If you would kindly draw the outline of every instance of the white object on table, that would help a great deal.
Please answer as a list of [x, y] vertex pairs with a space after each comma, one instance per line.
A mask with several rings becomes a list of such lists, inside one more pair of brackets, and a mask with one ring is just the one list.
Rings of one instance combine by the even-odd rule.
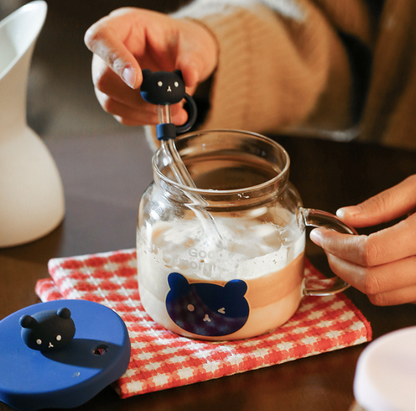
[[367, 411], [416, 411], [416, 326], [392, 332], [375, 340], [366, 347], [360, 356], [357, 364], [354, 382], [354, 395], [357, 403]]
[[39, 0], [26, 4], [5, 18], [0, 23], [0, 247], [20, 245], [37, 239], [49, 233], [62, 221], [65, 211], [63, 187], [60, 175], [52, 156], [43, 141], [27, 124], [26, 115], [26, 101], [27, 81], [31, 59], [36, 41], [45, 21], [47, 12], [47, 2]]

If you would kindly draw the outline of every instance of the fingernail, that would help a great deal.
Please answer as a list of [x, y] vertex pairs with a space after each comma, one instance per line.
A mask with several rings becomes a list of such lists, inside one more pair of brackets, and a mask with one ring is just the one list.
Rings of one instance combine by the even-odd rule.
[[349, 216], [351, 217], [356, 215], [356, 214], [360, 213], [361, 209], [357, 206], [350, 206], [348, 207], [344, 207], [337, 210], [336, 213], [337, 217], [341, 218], [341, 219]]
[[342, 219], [343, 218], [344, 218], [346, 214], [348, 214], [345, 209], [341, 208], [342, 209], [338, 209], [336, 212], [336, 216]]
[[321, 247], [322, 247], [322, 234], [321, 230], [317, 229], [313, 229], [310, 233], [310, 238], [312, 242]]
[[122, 76], [125, 83], [130, 87], [134, 89], [136, 77], [136, 70], [131, 67], [127, 67], [123, 69]]

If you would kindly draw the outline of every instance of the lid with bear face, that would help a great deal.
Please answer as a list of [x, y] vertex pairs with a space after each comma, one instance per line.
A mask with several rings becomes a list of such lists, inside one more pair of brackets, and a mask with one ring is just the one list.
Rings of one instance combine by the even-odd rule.
[[17, 410], [30, 411], [45, 408], [70, 408], [78, 406], [88, 401], [104, 388], [122, 376], [127, 369], [130, 357], [131, 347], [127, 329], [122, 319], [112, 310], [100, 304], [83, 300], [58, 300], [33, 305], [18, 311], [0, 321], [0, 352], [8, 354], [0, 356], [0, 400]]

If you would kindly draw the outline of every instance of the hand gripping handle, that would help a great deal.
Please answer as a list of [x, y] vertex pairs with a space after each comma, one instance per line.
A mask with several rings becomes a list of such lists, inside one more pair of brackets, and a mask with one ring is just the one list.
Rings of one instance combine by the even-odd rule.
[[[345, 224], [333, 214], [319, 210], [307, 208], [301, 208], [300, 211], [306, 226], [315, 227], [324, 227], [342, 233], [357, 235], [357, 233], [355, 229]], [[350, 285], [342, 279], [336, 276], [323, 279], [305, 279], [303, 294], [308, 295], [323, 296], [335, 294], [343, 291], [349, 287]]]

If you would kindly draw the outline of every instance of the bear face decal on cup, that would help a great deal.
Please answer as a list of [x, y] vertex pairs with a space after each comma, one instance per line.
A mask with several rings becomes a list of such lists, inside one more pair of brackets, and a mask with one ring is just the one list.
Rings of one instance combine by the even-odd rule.
[[209, 337], [224, 336], [229, 335], [241, 329], [247, 321], [249, 314], [249, 306], [247, 301], [244, 296], [247, 290], [247, 286], [245, 282], [241, 280], [232, 280], [226, 283], [224, 286], [212, 283], [202, 282], [194, 283], [190, 284], [186, 278], [181, 273], [173, 272], [168, 277], [170, 289], [166, 299], [166, 305], [167, 311], [171, 319], [182, 329], [197, 335]]

